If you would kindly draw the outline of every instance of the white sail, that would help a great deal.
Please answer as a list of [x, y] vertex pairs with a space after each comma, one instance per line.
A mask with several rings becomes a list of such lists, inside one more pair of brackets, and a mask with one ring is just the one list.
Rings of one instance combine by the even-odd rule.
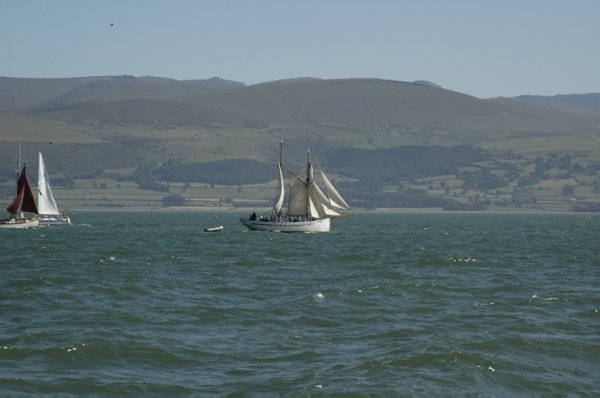
[[[323, 218], [329, 216], [327, 207], [323, 204], [318, 195], [315, 189], [310, 189], [310, 194], [311, 216], [314, 217]], [[312, 187], [316, 187], [313, 182]]]
[[352, 210], [348, 204], [344, 200], [331, 183], [322, 171], [321, 172], [331, 205], [338, 208], [348, 210]]
[[340, 214], [331, 208], [330, 200], [329, 200], [318, 186], [317, 184], [313, 182], [312, 186], [313, 186], [314, 190], [320, 201], [325, 213], [325, 216], [333, 217], [334, 216], [339, 216]]
[[278, 186], [279, 198], [277, 202], [274, 207], [275, 212], [279, 217], [281, 214], [281, 210], [283, 205], [285, 192], [284, 185], [283, 175], [281, 167], [281, 165], [278, 160], [277, 164], [278, 164], [279, 175]]
[[59, 215], [60, 213], [51, 191], [50, 184], [41, 152], [39, 152], [38, 182], [38, 202], [39, 214], [50, 215]]
[[290, 185], [287, 216], [306, 216], [307, 210], [307, 199], [306, 184], [294, 174], [290, 170], [290, 175], [289, 179]]
[[315, 205], [315, 201], [314, 203], [312, 199], [310, 200], [309, 201], [309, 205], [311, 217], [318, 218], [323, 217], [320, 215], [325, 213], [323, 212], [319, 212], [319, 211]]

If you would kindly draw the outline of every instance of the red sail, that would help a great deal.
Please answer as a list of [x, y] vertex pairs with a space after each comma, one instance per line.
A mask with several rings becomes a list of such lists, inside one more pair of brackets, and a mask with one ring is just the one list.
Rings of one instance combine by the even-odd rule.
[[18, 214], [18, 211], [23, 197], [24, 191], [24, 189], [21, 189], [18, 194], [16, 199], [6, 208], [6, 211], [15, 216], [19, 215]]
[[25, 181], [23, 201], [21, 206], [21, 210], [25, 212], [39, 213], [37, 204], [31, 187], [25, 176]]
[[27, 212], [38, 213], [38, 209], [33, 192], [29, 183], [26, 176], [26, 167], [24, 167], [18, 181], [18, 193], [17, 197], [6, 210], [8, 212], [16, 216], [18, 215], [19, 206], [21, 206], [21, 210]]

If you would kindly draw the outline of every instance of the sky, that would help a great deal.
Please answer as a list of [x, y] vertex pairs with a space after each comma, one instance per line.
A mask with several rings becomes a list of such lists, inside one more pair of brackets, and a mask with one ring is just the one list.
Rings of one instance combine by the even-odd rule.
[[482, 98], [509, 97], [526, 94], [535, 95], [577, 94], [600, 92], [600, 1], [594, 0], [493, 0], [367, 0], [363, 1], [345, 0], [195, 0], [189, 1], [117, 0], [0, 0], [0, 77], [51, 78], [128, 75], [165, 77], [179, 80], [221, 78], [251, 85], [275, 80], [305, 77], [328, 79], [357, 78], [376, 78], [400, 81], [427, 80], [446, 89]]

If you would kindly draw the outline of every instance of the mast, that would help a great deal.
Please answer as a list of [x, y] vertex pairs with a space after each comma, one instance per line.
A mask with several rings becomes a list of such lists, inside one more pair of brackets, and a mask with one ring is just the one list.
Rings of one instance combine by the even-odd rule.
[[280, 164], [282, 171], [283, 169], [283, 139], [281, 139], [280, 148]]
[[[281, 180], [281, 190], [282, 192], [280, 194], [282, 199], [281, 208], [279, 211], [278, 218], [282, 217], [283, 215], [283, 204], [285, 200], [285, 184], [283, 180]], [[283, 139], [281, 139], [280, 146], [280, 156], [279, 161], [280, 169], [280, 173], [283, 173]]]
[[[283, 139], [281, 139], [280, 146], [280, 160], [279, 158], [281, 174], [282, 172], [283, 174]], [[283, 216], [283, 205], [285, 201], [285, 183], [283, 182], [281, 187], [283, 200], [282, 203], [282, 207], [280, 210], [280, 214], [278, 214], [279, 218]]]
[[310, 169], [310, 149], [308, 149], [307, 160], [307, 167], [306, 188], [306, 207], [307, 221], [310, 220], [311, 216], [310, 211], [310, 186], [311, 182]]
[[19, 184], [20, 172], [21, 172], [20, 168], [21, 160], [21, 154], [22, 144], [20, 141], [19, 146], [19, 152], [17, 166], [16, 170], [17, 176], [16, 181], [17, 179], [17, 196], [19, 193], [19, 188], [18, 190]]
[[[19, 152], [17, 166], [16, 172], [17, 174], [17, 198], [20, 194], [19, 190], [20, 172], [21, 156], [22, 148], [22, 143], [20, 140], [19, 145]], [[19, 207], [17, 207], [16, 215], [17, 221], [19, 217]], [[25, 164], [26, 166], [26, 161]], [[21, 205], [20, 203], [19, 206]]]

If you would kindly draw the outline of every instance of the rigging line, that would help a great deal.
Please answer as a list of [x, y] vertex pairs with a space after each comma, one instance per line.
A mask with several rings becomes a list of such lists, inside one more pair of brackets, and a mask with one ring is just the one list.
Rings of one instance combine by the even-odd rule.
[[289, 172], [290, 173], [296, 177], [300, 182], [306, 186], [307, 186], [305, 182], [303, 180], [290, 170], [288, 170]]
[[37, 182], [34, 177], [30, 171], [28, 167], [26, 167], [27, 172], [31, 178], [33, 180], [34, 184], [39, 191], [39, 184], [38, 186]]

